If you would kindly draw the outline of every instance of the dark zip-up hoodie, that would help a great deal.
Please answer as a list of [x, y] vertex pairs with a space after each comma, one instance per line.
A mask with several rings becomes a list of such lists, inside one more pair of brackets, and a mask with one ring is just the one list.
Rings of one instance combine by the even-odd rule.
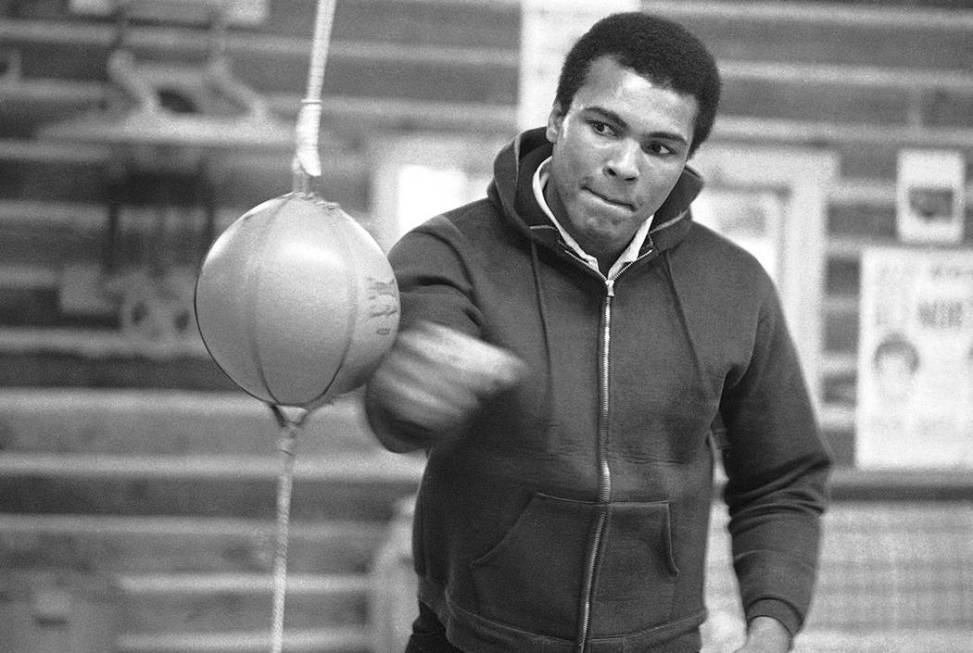
[[366, 392], [368, 417], [427, 450], [428, 460], [417, 501], [413, 543], [420, 599], [436, 611], [454, 645], [470, 653], [696, 651], [700, 648], [706, 544], [712, 500], [714, 448], [723, 452], [735, 567], [747, 617], [775, 616], [794, 634], [805, 619], [814, 582], [829, 455], [820, 439], [797, 357], [771, 280], [751, 255], [692, 220], [687, 208], [703, 184], [689, 168], [658, 212], [639, 258], [610, 281], [579, 261], [564, 245], [534, 198], [531, 175], [552, 150], [541, 129], [526, 133], [498, 155], [487, 198], [438, 216], [404, 236], [389, 254], [400, 287], [403, 331], [421, 319], [444, 324], [515, 352], [530, 368], [525, 382], [487, 402], [458, 435], [429, 441], [392, 420], [387, 408]]

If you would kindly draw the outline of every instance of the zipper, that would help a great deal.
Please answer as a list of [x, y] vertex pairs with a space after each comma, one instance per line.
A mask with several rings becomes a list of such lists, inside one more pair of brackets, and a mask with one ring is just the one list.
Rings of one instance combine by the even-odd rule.
[[606, 294], [603, 310], [603, 324], [600, 368], [600, 406], [598, 448], [599, 466], [599, 500], [607, 503], [611, 496], [611, 473], [607, 458], [609, 398], [609, 370], [610, 336], [612, 312], [612, 303], [614, 296], [614, 279], [606, 279]]
[[579, 632], [576, 644], [576, 653], [584, 653], [588, 646], [594, 591], [594, 578], [607, 524], [608, 514], [608, 506], [612, 492], [612, 482], [611, 471], [607, 456], [608, 420], [610, 406], [609, 387], [610, 334], [611, 330], [612, 302], [614, 295], [614, 278], [606, 278], [606, 294], [603, 306], [603, 322], [601, 338], [599, 369], [599, 409], [597, 455], [598, 472], [597, 519], [594, 528], [583, 580], [583, 596]]

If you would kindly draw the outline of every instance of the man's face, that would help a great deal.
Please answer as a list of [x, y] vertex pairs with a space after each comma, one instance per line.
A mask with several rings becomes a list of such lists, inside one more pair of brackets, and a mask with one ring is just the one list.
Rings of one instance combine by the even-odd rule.
[[549, 118], [546, 135], [553, 146], [550, 181], [545, 196], [552, 210], [564, 227], [588, 253], [598, 258], [617, 256], [627, 245], [641, 224], [652, 216], [665, 200], [678, 180], [687, 161], [698, 107], [694, 97], [661, 87], [605, 56], [593, 61], [585, 80], [567, 109], [555, 105]]

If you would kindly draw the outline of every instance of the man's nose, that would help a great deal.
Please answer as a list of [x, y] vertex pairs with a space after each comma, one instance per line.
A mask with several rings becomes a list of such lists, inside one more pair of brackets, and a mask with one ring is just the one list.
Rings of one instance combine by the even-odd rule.
[[607, 176], [625, 181], [634, 181], [639, 177], [638, 160], [640, 149], [637, 143], [624, 139], [617, 143], [605, 164], [604, 171]]

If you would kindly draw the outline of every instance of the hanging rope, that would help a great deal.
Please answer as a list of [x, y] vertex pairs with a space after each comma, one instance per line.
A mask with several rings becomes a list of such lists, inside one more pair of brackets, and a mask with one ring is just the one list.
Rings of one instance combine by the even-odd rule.
[[273, 570], [273, 600], [271, 649], [272, 653], [281, 653], [283, 646], [284, 622], [284, 611], [286, 592], [290, 511], [293, 481], [293, 474], [297, 434], [307, 416], [307, 412], [297, 421], [288, 418], [279, 407], [271, 405], [271, 409], [281, 429], [278, 446], [279, 459], [281, 466], [278, 478], [276, 512], [277, 523]]
[[335, 0], [318, 0], [311, 58], [308, 74], [306, 96], [302, 101], [296, 128], [296, 142], [297, 146], [294, 164], [294, 192], [308, 192], [309, 177], [321, 177], [321, 166], [318, 151], [318, 141], [322, 104], [323, 79], [335, 9]]
[[[318, 139], [322, 106], [323, 78], [335, 8], [336, 0], [318, 0], [305, 98], [302, 100], [295, 130], [296, 150], [292, 165], [294, 192], [310, 193], [310, 179], [322, 176], [318, 149]], [[290, 510], [293, 481], [293, 471], [297, 433], [306, 417], [307, 412], [297, 421], [290, 420], [278, 406], [270, 406], [281, 429], [279, 444], [281, 467], [278, 479], [277, 496], [277, 533], [273, 574], [272, 653], [281, 653], [283, 645]]]

